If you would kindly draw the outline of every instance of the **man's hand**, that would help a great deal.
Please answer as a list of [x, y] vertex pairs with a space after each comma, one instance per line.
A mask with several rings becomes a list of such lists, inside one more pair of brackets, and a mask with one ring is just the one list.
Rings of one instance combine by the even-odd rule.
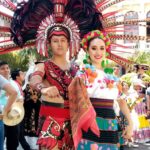
[[47, 96], [51, 98], [55, 98], [60, 96], [59, 92], [56, 86], [50, 86], [52, 87], [44, 88], [42, 89], [41, 92], [44, 96]]

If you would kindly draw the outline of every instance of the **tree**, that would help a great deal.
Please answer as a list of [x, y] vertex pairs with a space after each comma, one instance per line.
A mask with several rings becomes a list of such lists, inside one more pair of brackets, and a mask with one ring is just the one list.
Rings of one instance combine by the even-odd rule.
[[138, 64], [146, 64], [150, 66], [150, 61], [149, 60], [150, 56], [150, 52], [141, 51], [137, 51], [135, 54], [128, 58], [130, 60]]
[[[42, 56], [41, 56], [37, 53], [36, 48], [32, 48], [28, 49], [25, 49], [21, 51], [9, 52], [11, 53], [0, 55], [0, 60], [2, 60], [8, 62], [11, 68], [11, 69], [18, 68], [19, 68], [24, 71], [28, 70], [28, 69], [30, 62], [34, 62], [43, 60], [47, 59], [46, 57]], [[49, 49], [49, 55], [51, 58], [52, 54], [51, 51]]]
[[29, 60], [29, 56], [27, 55], [23, 57], [21, 57], [20, 52], [11, 52], [11, 53], [0, 55], [0, 60], [6, 61], [9, 65], [11, 69], [12, 70], [16, 68], [20, 68], [22, 71], [26, 71], [28, 68]]

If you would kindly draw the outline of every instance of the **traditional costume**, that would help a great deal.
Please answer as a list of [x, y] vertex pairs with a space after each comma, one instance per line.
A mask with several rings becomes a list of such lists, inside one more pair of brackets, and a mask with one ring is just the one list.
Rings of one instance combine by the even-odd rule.
[[[70, 103], [71, 121], [72, 125], [76, 124], [76, 126], [73, 126], [73, 135], [77, 133], [78, 138], [82, 138], [80, 142], [77, 149], [79, 150], [82, 149], [90, 150], [91, 149], [100, 149], [104, 150], [108, 149], [113, 150], [119, 150], [118, 124], [114, 109], [114, 102], [120, 95], [117, 84], [118, 78], [108, 73], [110, 68], [105, 68], [105, 73], [103, 70], [97, 69], [92, 65], [86, 62], [86, 65], [82, 66], [80, 70], [78, 71], [77, 76], [73, 81], [69, 87], [70, 97]], [[88, 50], [88, 41], [92, 40], [93, 38], [97, 37], [101, 39], [105, 42], [106, 48], [106, 52], [110, 52], [110, 41], [108, 35], [104, 32], [98, 30], [94, 30], [85, 35], [82, 41], [82, 46], [84, 50]], [[82, 84], [82, 89], [88, 92], [78, 91], [77, 95], [73, 94], [73, 86], [77, 90], [76, 85], [81, 86]], [[80, 96], [78, 96], [79, 94], [80, 92]], [[90, 116], [92, 116], [90, 120]]]
[[[148, 75], [144, 74], [139, 76], [137, 73], [128, 73], [121, 77], [121, 80], [130, 83], [131, 86], [129, 91], [129, 95], [127, 99], [127, 102], [131, 111], [131, 116], [134, 123], [134, 129], [133, 127], [134, 133], [133, 137], [135, 142], [142, 143], [149, 141], [150, 137], [150, 124], [148, 120], [147, 118], [146, 120], [146, 103], [144, 101], [144, 96], [143, 98], [139, 98], [140, 93], [141, 94], [146, 94], [141, 92], [143, 92], [142, 90], [139, 92], [132, 88], [134, 87], [132, 86], [137, 85], [142, 88], [145, 88], [144, 82], [146, 82], [149, 77]], [[149, 67], [145, 66], [145, 67], [141, 65], [143, 67], [144, 67], [145, 69]], [[139, 67], [140, 65], [136, 65], [136, 67]], [[141, 79], [138, 78], [141, 77]]]
[[[92, 29], [103, 29], [101, 21], [101, 13], [98, 12], [95, 5], [93, 1], [77, 1], [57, 0], [51, 1], [47, 0], [43, 1], [35, 1], [31, 0], [29, 1], [18, 4], [17, 9], [15, 12], [11, 25], [11, 31], [14, 42], [20, 46], [23, 46], [26, 41], [36, 39], [36, 46], [37, 50], [41, 55], [48, 56], [48, 40], [54, 35], [64, 35], [68, 40], [70, 45], [69, 52], [69, 58], [71, 59], [75, 57], [80, 49], [80, 37], [83, 37], [83, 35]], [[61, 98], [52, 99], [51, 97], [47, 102], [48, 97], [42, 96], [41, 98], [42, 102], [39, 117], [39, 124], [38, 131], [39, 137], [37, 142], [41, 148], [52, 149], [56, 148], [61, 149], [69, 150], [74, 148], [74, 144], [72, 139], [72, 135], [70, 121], [69, 101], [68, 96], [68, 87], [76, 73], [78, 67], [72, 63], [69, 70], [63, 70], [58, 66], [51, 60], [49, 60], [42, 62], [44, 65], [44, 73], [41, 71], [35, 71], [32, 75], [32, 79], [35, 75], [39, 77], [41, 81], [43, 80], [47, 81], [46, 87], [52, 86], [56, 86], [59, 91]], [[35, 84], [33, 88], [39, 92], [44, 87], [41, 83], [34, 80]]]

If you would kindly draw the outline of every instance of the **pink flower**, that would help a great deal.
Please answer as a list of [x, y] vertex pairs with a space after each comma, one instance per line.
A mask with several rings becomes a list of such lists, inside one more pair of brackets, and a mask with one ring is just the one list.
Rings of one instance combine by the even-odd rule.
[[96, 144], [91, 144], [91, 150], [98, 150], [98, 145]]

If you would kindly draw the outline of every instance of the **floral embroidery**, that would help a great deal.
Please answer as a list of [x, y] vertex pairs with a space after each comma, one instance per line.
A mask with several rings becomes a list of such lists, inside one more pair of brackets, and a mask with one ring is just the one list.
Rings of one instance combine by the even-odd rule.
[[77, 76], [79, 76], [84, 79], [87, 78], [85, 76], [86, 74], [89, 83], [93, 83], [97, 76], [96, 68], [92, 65], [88, 64], [86, 64], [83, 68], [82, 66], [82, 70], [80, 70], [77, 74]]

